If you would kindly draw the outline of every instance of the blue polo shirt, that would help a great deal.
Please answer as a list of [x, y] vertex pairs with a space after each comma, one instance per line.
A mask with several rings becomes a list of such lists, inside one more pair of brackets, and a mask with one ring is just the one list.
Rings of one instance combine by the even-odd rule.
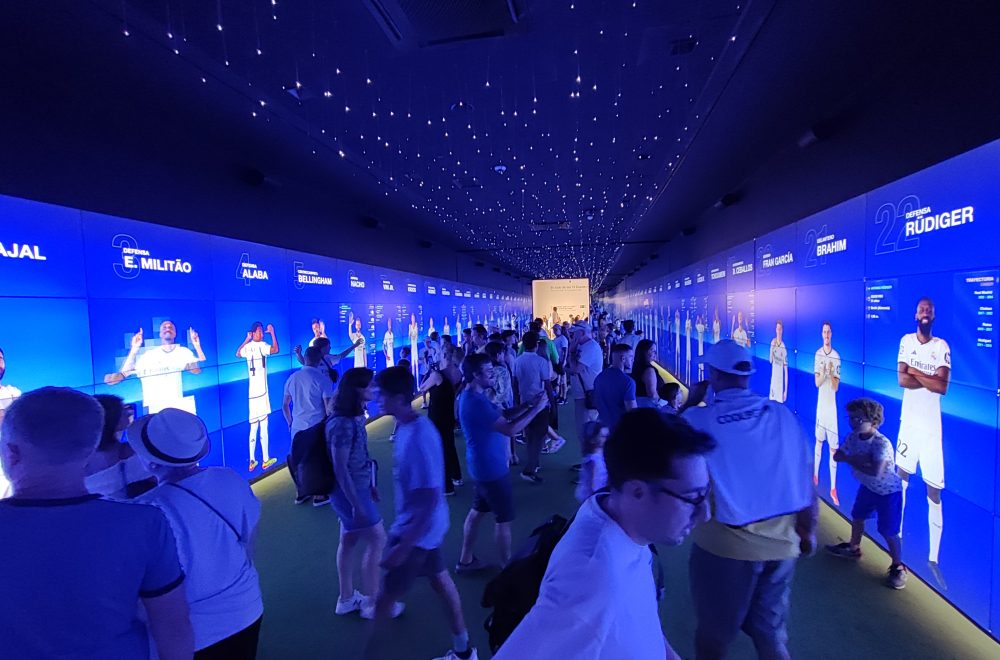
[[49, 500], [7, 499], [0, 501], [0, 566], [4, 567], [0, 619], [3, 623], [2, 656], [12, 658], [72, 658], [76, 660], [147, 660], [150, 646], [145, 624], [138, 619], [138, 600], [164, 595], [183, 583], [184, 576], [178, 558], [175, 540], [164, 514], [151, 505], [106, 500], [95, 494], [73, 498]]
[[495, 430], [493, 424], [500, 415], [500, 410], [483, 394], [466, 389], [459, 398], [459, 421], [466, 440], [468, 469], [473, 479], [479, 482], [495, 481], [508, 474], [509, 469], [507, 464], [506, 447], [509, 441], [507, 437]]
[[634, 379], [618, 368], [611, 367], [601, 372], [594, 380], [593, 395], [598, 412], [598, 419], [612, 430], [626, 411], [625, 406], [625, 401], [636, 401], [636, 384]]

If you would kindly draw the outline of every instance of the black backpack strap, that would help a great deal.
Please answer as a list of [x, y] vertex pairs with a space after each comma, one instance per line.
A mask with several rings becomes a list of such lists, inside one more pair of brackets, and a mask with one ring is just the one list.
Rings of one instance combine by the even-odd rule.
[[205, 499], [193, 491], [176, 483], [168, 483], [167, 485], [177, 488], [187, 493], [198, 500], [219, 517], [231, 530], [236, 536], [238, 541], [242, 544], [243, 540], [242, 536], [235, 526], [219, 511]]

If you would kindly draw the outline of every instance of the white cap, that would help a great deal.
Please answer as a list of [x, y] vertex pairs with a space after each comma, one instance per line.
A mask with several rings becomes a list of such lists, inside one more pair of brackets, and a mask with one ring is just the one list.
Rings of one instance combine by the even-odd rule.
[[755, 373], [752, 357], [746, 348], [731, 339], [723, 339], [709, 349], [705, 357], [706, 363], [717, 370], [729, 374], [743, 376], [748, 376]]

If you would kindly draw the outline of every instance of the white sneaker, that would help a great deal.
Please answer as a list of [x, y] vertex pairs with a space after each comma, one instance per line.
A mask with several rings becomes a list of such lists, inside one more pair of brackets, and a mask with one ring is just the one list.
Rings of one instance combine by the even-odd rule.
[[[374, 598], [365, 598], [360, 607], [362, 619], [371, 620], [375, 618], [376, 608], [376, 602]], [[400, 616], [405, 611], [405, 604], [401, 602], [395, 602], [390, 613], [390, 618], [394, 619]]]
[[[445, 655], [441, 657], [435, 658], [432, 660], [462, 660], [455, 652], [454, 650], [449, 650]], [[467, 660], [478, 660], [478, 655], [476, 650], [474, 647], [470, 650], [473, 651]]]
[[362, 604], [365, 598], [359, 591], [355, 590], [352, 596], [347, 600], [339, 598], [338, 599], [335, 611], [336, 615], [345, 615], [362, 609]]
[[553, 454], [559, 451], [565, 445], [567, 441], [563, 437], [559, 436], [551, 442], [548, 453]]

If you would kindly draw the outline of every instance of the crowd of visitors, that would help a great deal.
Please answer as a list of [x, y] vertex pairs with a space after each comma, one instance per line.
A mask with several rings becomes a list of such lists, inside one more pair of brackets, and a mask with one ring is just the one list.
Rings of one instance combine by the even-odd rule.
[[[403, 600], [419, 578], [426, 578], [444, 607], [453, 645], [442, 660], [477, 658], [447, 561], [459, 575], [511, 566], [515, 509], [511, 474], [537, 486], [544, 460], [566, 442], [558, 433], [558, 408], [569, 403], [580, 453], [575, 495], [581, 505], [548, 559], [533, 605], [496, 653], [496, 658], [678, 658], [659, 624], [656, 546], [678, 546], [691, 536], [690, 585], [697, 619], [696, 658], [721, 659], [740, 632], [748, 634], [761, 658], [788, 658], [787, 614], [796, 561], [816, 550], [817, 507], [810, 440], [789, 408], [748, 389], [754, 361], [744, 345], [722, 339], [705, 353], [706, 379], [688, 390], [657, 359], [656, 343], [637, 334], [632, 320], [611, 324], [605, 313], [561, 322], [556, 311], [521, 331], [476, 325], [458, 338], [431, 333], [416, 356], [412, 350], [378, 374], [359, 366], [338, 374], [334, 365], [355, 347], [331, 357], [329, 341], [295, 349], [302, 365], [285, 383], [282, 408], [295, 448], [318, 438], [326, 446], [333, 484], [331, 492], [315, 494], [299, 483], [296, 504], [331, 505], [339, 521], [337, 615], [357, 614], [382, 626], [404, 612]], [[4, 653], [16, 658], [255, 658], [264, 609], [254, 558], [254, 540], [261, 507], [247, 483], [231, 469], [198, 466], [211, 448], [205, 426], [197, 416], [171, 407], [139, 418], [119, 397], [46, 387], [20, 396], [3, 412], [0, 455], [14, 493], [0, 502], [0, 565], [7, 566], [0, 621], [46, 621], [46, 626], [5, 626]], [[891, 442], [877, 431], [884, 412], [873, 400], [848, 403], [852, 432], [833, 458], [852, 467], [860, 483], [851, 541], [826, 548], [837, 557], [858, 558], [865, 519], [876, 515], [892, 559], [887, 584], [904, 587], [907, 573], [900, 558], [901, 487], [892, 462]], [[393, 465], [382, 475], [369, 453], [365, 412], [371, 400], [393, 421]], [[443, 547], [450, 520], [447, 497], [463, 486], [473, 491], [459, 549]], [[492, 517], [495, 566], [476, 555], [480, 526]], [[380, 510], [381, 489], [391, 482], [395, 514], [387, 532]], [[455, 428], [461, 429], [469, 485], [464, 482]], [[412, 405], [425, 396], [426, 416]], [[120, 552], [122, 539], [132, 539], [129, 552]]]

